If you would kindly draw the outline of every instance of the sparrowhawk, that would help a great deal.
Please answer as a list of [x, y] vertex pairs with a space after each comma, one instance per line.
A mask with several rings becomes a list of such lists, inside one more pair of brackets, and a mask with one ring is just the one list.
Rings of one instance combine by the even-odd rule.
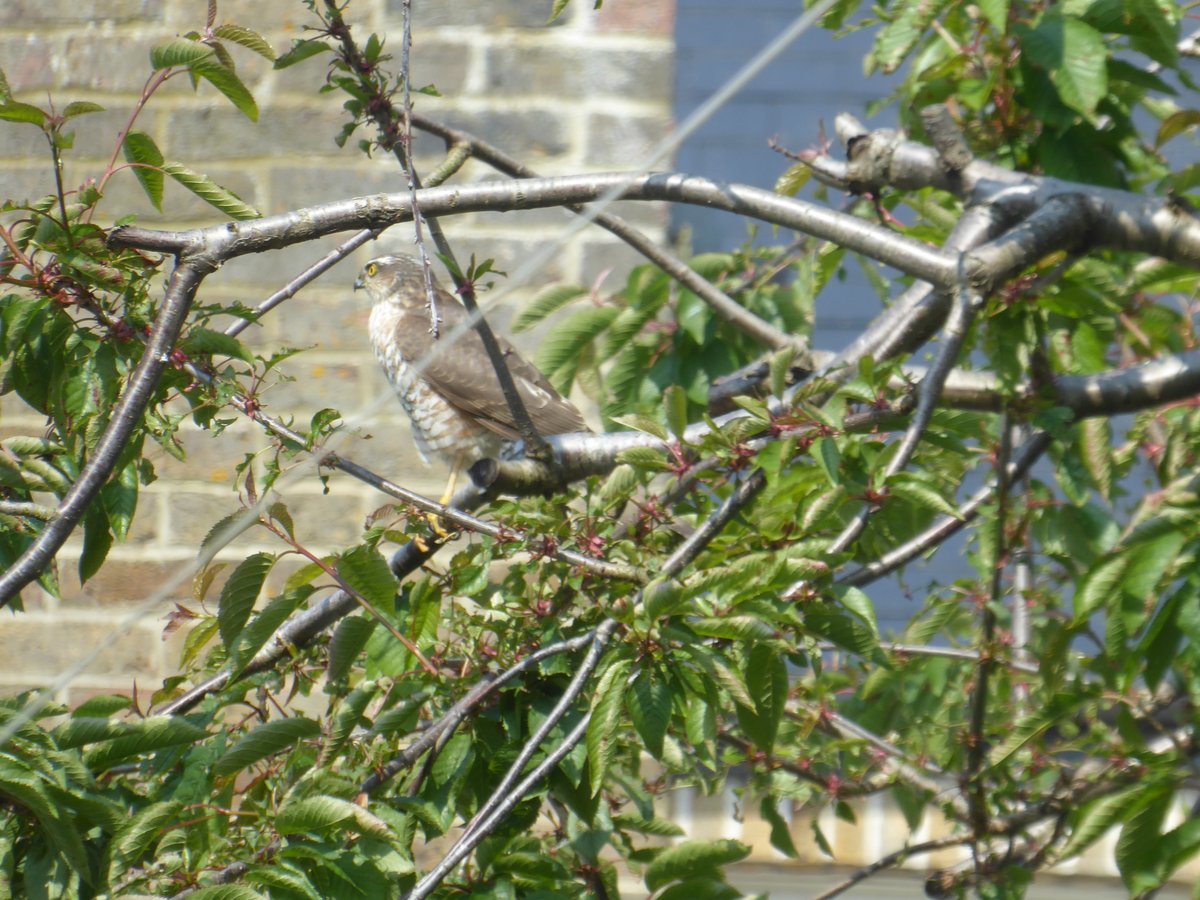
[[[439, 327], [434, 336], [422, 264], [410, 256], [384, 256], [368, 262], [353, 286], [365, 289], [373, 303], [368, 332], [376, 355], [410, 420], [418, 451], [427, 462], [430, 455], [438, 455], [450, 464], [453, 472], [479, 459], [500, 456], [520, 436], [481, 338], [472, 327], [454, 336], [453, 344], [432, 354], [439, 341], [446, 341], [469, 316], [464, 306], [433, 281]], [[520, 397], [539, 435], [546, 436], [588, 430], [579, 411], [559, 394], [540, 371], [520, 356], [506, 340], [496, 337]]]

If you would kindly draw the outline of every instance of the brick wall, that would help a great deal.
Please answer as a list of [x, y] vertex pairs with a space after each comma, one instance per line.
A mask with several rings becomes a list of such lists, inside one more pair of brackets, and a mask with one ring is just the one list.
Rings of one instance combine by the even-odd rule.
[[[420, 110], [483, 136], [546, 175], [629, 168], [669, 127], [673, 63], [673, 0], [610, 4], [599, 14], [586, 2], [575, 2], [554, 26], [545, 27], [552, 0], [488, 0], [448, 3], [414, 0], [414, 84], [435, 83], [443, 98], [417, 97]], [[193, 429], [185, 434], [186, 462], [157, 454], [158, 481], [143, 490], [130, 540], [113, 548], [105, 568], [82, 588], [75, 575], [79, 543], [73, 539], [59, 556], [62, 599], [27, 588], [24, 614], [0, 613], [0, 691], [44, 685], [97, 645], [104, 653], [62, 693], [72, 704], [100, 691], [152, 691], [177, 660], [179, 647], [160, 636], [173, 599], [190, 599], [188, 580], [118, 634], [113, 629], [189, 561], [212, 524], [237, 509], [235, 465], [270, 445], [256, 428], [241, 422], [216, 438]], [[370, 160], [353, 147], [334, 144], [344, 118], [339, 94], [318, 94], [326, 70], [323, 56], [279, 73], [249, 51], [233, 48], [240, 72], [260, 105], [260, 122], [250, 123], [206, 83], [195, 93], [185, 77], [169, 81], [137, 121], [167, 156], [213, 177], [267, 214], [343, 198], [404, 188], [404, 180], [390, 157]], [[148, 51], [159, 42], [203, 26], [206, 4], [198, 0], [8, 0], [0, 6], [0, 62], [18, 99], [43, 104], [49, 92], [59, 109], [71, 100], [95, 100], [107, 109], [80, 119], [64, 173], [68, 189], [102, 173], [149, 73]], [[268, 412], [303, 422], [322, 407], [369, 412], [340, 447], [341, 452], [404, 484], [437, 497], [445, 474], [417, 460], [403, 417], [366, 344], [364, 303], [348, 289], [358, 267], [373, 255], [409, 246], [411, 231], [401, 226], [320, 279], [243, 337], [256, 351], [269, 352], [286, 345], [310, 348], [286, 366], [295, 381], [275, 386], [262, 396]], [[366, 515], [384, 500], [344, 476], [333, 476], [328, 495], [310, 468], [283, 490], [305, 542], [318, 549], [341, 547], [357, 538]], [[494, 257], [504, 271], [559, 234], [570, 214], [548, 209], [524, 214], [473, 214], [443, 223], [460, 256]], [[231, 263], [206, 281], [201, 299], [258, 303], [339, 241], [332, 239]], [[127, 171], [110, 181], [99, 211], [107, 222], [134, 212], [142, 225], [187, 228], [220, 221], [220, 214], [168, 180], [163, 215], [156, 212]], [[0, 197], [35, 198], [53, 190], [43, 137], [32, 127], [0, 123]], [[594, 228], [569, 242], [538, 277], [589, 281], [610, 267], [615, 285], [635, 257]], [[260, 30], [280, 53], [302, 34], [310, 15], [299, 0], [261, 0], [253, 4], [222, 2], [219, 19]], [[389, 38], [389, 49], [398, 59], [402, 29], [400, 0], [355, 0], [346, 14], [361, 40], [373, 29]], [[11, 394], [0, 398], [0, 436], [41, 433], [44, 423]], [[627, 212], [651, 234], [662, 236], [666, 211], [643, 206]], [[221, 556], [240, 560], [250, 548], [283, 549], [265, 536], [241, 538]], [[426, 171], [440, 159], [440, 142], [422, 138], [415, 147]], [[472, 163], [465, 178], [499, 177]], [[494, 315], [502, 330], [511, 314], [511, 305]]]

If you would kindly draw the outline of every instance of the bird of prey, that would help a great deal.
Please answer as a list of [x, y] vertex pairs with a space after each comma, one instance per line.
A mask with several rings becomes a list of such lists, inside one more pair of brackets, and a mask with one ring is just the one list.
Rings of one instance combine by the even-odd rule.
[[[469, 314], [456, 298], [433, 282], [439, 328], [433, 329], [422, 263], [411, 256], [383, 256], [368, 262], [354, 284], [355, 289], [365, 289], [373, 304], [368, 326], [373, 349], [409, 418], [418, 450], [426, 463], [433, 454], [450, 463], [452, 480], [459, 470], [482, 458], [502, 456], [520, 436], [483, 342], [474, 329], [458, 330]], [[547, 436], [588, 430], [579, 411], [557, 392], [541, 372], [523, 358], [506, 340], [496, 337], [518, 393], [539, 435]]]

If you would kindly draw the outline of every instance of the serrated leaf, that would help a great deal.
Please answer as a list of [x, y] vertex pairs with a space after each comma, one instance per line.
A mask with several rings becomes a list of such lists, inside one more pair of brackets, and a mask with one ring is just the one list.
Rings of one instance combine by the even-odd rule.
[[269, 900], [261, 894], [243, 885], [230, 884], [203, 887], [188, 895], [191, 900]]
[[669, 468], [662, 451], [647, 447], [635, 447], [622, 451], [618, 455], [618, 462], [630, 465], [638, 469], [643, 469], [655, 471], [665, 471]]
[[511, 328], [514, 333], [520, 333], [526, 331], [569, 303], [582, 296], [586, 296], [588, 292], [578, 285], [566, 284], [555, 284], [542, 289], [534, 298], [524, 305], [513, 319]]
[[235, 745], [216, 761], [213, 767], [214, 774], [222, 777], [232, 775], [263, 759], [290, 748], [302, 740], [319, 736], [322, 728], [316, 721], [302, 717], [294, 717], [267, 722], [257, 727], [240, 739]]
[[155, 71], [178, 66], [187, 67], [214, 55], [210, 47], [198, 42], [184, 38], [177, 38], [152, 48], [150, 55], [151, 66]]
[[329, 735], [321, 751], [321, 763], [327, 765], [335, 758], [362, 720], [364, 710], [378, 694], [380, 689], [376, 681], [367, 680], [362, 682], [341, 700], [337, 710], [331, 721]]
[[233, 650], [237, 639], [248, 620], [258, 596], [276, 559], [274, 555], [266, 552], [258, 552], [248, 557], [237, 566], [223, 586], [218, 605], [218, 625], [222, 641], [229, 650]]
[[833, 487], [837, 488], [840, 483], [840, 476], [839, 472], [841, 460], [840, 452], [832, 438], [819, 438], [812, 442], [810, 450], [812, 457]]
[[776, 636], [776, 630], [757, 617], [751, 616], [734, 615], [715, 617], [703, 617], [692, 620], [688, 623], [694, 632], [703, 636], [750, 642], [769, 640]]
[[664, 849], [645, 870], [645, 884], [649, 890], [655, 891], [672, 881], [693, 877], [706, 872], [716, 872], [723, 866], [737, 862], [747, 857], [752, 849], [739, 841], [729, 839], [714, 841], [688, 840]]
[[282, 834], [288, 834], [323, 831], [356, 820], [356, 812], [359, 808], [350, 802], [339, 798], [327, 796], [313, 796], [298, 800], [286, 802], [276, 817], [274, 824], [276, 830]]
[[252, 661], [256, 654], [278, 630], [297, 608], [313, 591], [312, 587], [306, 586], [300, 589], [286, 592], [268, 603], [241, 632], [233, 652], [230, 655], [234, 665], [239, 667]]
[[304, 872], [276, 859], [271, 864], [252, 868], [246, 873], [245, 880], [275, 890], [271, 895], [284, 897], [294, 894], [312, 900], [324, 900], [324, 895], [317, 890]]
[[1135, 811], [1127, 819], [1118, 839], [1114, 855], [1118, 868], [1131, 896], [1140, 896], [1161, 886], [1166, 875], [1162, 850], [1162, 827], [1171, 804], [1173, 793], [1168, 785], [1150, 783], [1142, 785], [1141, 796], [1130, 798], [1130, 805]]
[[630, 810], [625, 810], [612, 815], [613, 826], [622, 830], [628, 830], [660, 837], [675, 837], [684, 835], [685, 831], [675, 822], [655, 816], [649, 820]]
[[687, 394], [679, 385], [670, 385], [663, 392], [663, 406], [666, 422], [672, 434], [677, 438], [682, 439], [688, 424], [687, 417]]
[[617, 307], [590, 307], [577, 312], [557, 323], [553, 331], [539, 347], [536, 354], [537, 366], [563, 395], [569, 393], [579, 358], [586, 346], [614, 320], [618, 313]]
[[958, 509], [922, 478], [911, 472], [898, 472], [887, 479], [886, 486], [888, 493], [906, 500], [920, 506], [956, 519], [962, 519]]
[[1120, 585], [1130, 561], [1130, 556], [1125, 552], [1097, 562], [1086, 574], [1074, 598], [1075, 615], [1072, 624], [1077, 627], [1087, 622], [1093, 613], [1102, 608], [1111, 600], [1115, 601], [1119, 597]]
[[267, 41], [255, 31], [240, 25], [227, 23], [216, 27], [213, 32], [216, 37], [233, 42], [247, 48], [273, 62], [276, 60], [275, 52]]
[[878, 640], [870, 628], [856, 617], [852, 618], [843, 613], [828, 612], [820, 610], [810, 610], [805, 613], [804, 624], [812, 633], [856, 654], [863, 657], [882, 661]]
[[671, 716], [671, 691], [666, 683], [664, 674], [644, 668], [633, 681], [626, 696], [627, 705], [633, 725], [641, 738], [646, 749], [656, 760], [662, 757], [664, 740]]
[[1111, 500], [1111, 496], [1113, 480], [1111, 436], [1111, 424], [1107, 417], [1098, 416], [1085, 419], [1079, 423], [1078, 429], [1080, 453], [1094, 486], [1106, 500]]
[[879, 635], [878, 625], [874, 605], [866, 594], [858, 588], [850, 587], [837, 592], [838, 598], [843, 605], [866, 623], [878, 641]]
[[377, 608], [384, 607], [394, 601], [397, 590], [397, 581], [387, 562], [378, 551], [365, 545], [360, 545], [337, 558], [337, 570], [340, 578], [356, 593]]
[[218, 185], [206, 176], [195, 172], [183, 165], [175, 162], [163, 163], [163, 170], [174, 179], [201, 199], [213, 206], [231, 218], [241, 220], [261, 217], [261, 213], [239, 198], [232, 192]]
[[627, 678], [631, 667], [631, 661], [627, 659], [618, 659], [603, 672], [592, 701], [591, 716], [587, 729], [586, 742], [592, 796], [597, 796], [604, 785], [609, 765], [615, 752], [617, 731], [620, 724]]
[[273, 67], [277, 70], [285, 69], [313, 56], [326, 52], [330, 52], [332, 48], [320, 40], [301, 40], [295, 41], [290, 49], [276, 59]]
[[615, 467], [605, 480], [599, 489], [598, 496], [606, 506], [626, 498], [637, 488], [639, 481], [636, 469], [629, 465], [623, 464]]
[[252, 121], [257, 122], [259, 114], [256, 103], [252, 95], [233, 69], [221, 64], [215, 58], [196, 62], [190, 66], [190, 72], [207, 80], [232, 102], [236, 108]]
[[1067, 860], [1078, 855], [1106, 834], [1111, 828], [1125, 819], [1129, 812], [1131, 798], [1140, 793], [1144, 789], [1139, 784], [1085, 804], [1073, 817], [1075, 820], [1069, 839], [1060, 852], [1060, 859]]
[[778, 398], [782, 398], [788, 386], [788, 378], [796, 353], [796, 348], [792, 346], [787, 346], [772, 354], [769, 365], [769, 372], [772, 395]]
[[177, 801], [165, 801], [152, 803], [133, 812], [130, 819], [112, 838], [108, 851], [107, 880], [111, 885], [133, 866], [138, 864], [157, 840], [161, 838], [171, 823], [176, 819], [184, 804]]
[[1091, 119], [1095, 114], [1097, 106], [1107, 93], [1107, 52], [1102, 34], [1093, 27], [1078, 19], [1055, 13], [1051, 11], [1033, 28], [1017, 26], [1023, 52], [1029, 61], [1045, 70], [1064, 105]]
[[85, 763], [94, 770], [101, 771], [132, 758], [167, 747], [194, 743], [209, 736], [204, 729], [179, 717], [163, 716], [153, 716], [138, 721], [123, 723], [122, 734], [108, 741], [99, 743], [85, 753]]
[[[664, 441], [669, 440], [669, 433], [660, 423], [651, 417], [639, 414], [631, 414], [612, 419], [614, 423], [652, 436]], [[636, 449], [650, 449], [648, 448], [632, 448]], [[652, 450], [656, 455], [658, 450]]]
[[901, 7], [899, 15], [880, 30], [876, 37], [874, 55], [882, 72], [892, 73], [928, 31], [931, 23], [948, 4], [948, 0], [924, 0], [924, 2], [906, 4]]
[[338, 625], [330, 641], [327, 679], [332, 682], [340, 681], [347, 677], [356, 658], [363, 648], [377, 624], [376, 620], [358, 616], [350, 616], [343, 619]]
[[812, 167], [805, 163], [801, 162], [795, 164], [784, 171], [778, 178], [774, 186], [775, 192], [782, 195], [794, 197], [807, 183], [812, 176]]

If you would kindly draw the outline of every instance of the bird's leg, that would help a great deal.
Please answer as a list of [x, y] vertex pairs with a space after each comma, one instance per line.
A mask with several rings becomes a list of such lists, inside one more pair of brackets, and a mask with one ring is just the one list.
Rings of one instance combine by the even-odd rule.
[[[464, 455], [460, 453], [456, 458], [452, 466], [445, 490], [439, 502], [443, 506], [448, 506], [452, 498], [459, 474], [463, 467]], [[425, 516], [437, 537], [439, 543], [444, 543], [454, 534], [443, 525], [440, 517], [433, 513], [429, 513]]]

